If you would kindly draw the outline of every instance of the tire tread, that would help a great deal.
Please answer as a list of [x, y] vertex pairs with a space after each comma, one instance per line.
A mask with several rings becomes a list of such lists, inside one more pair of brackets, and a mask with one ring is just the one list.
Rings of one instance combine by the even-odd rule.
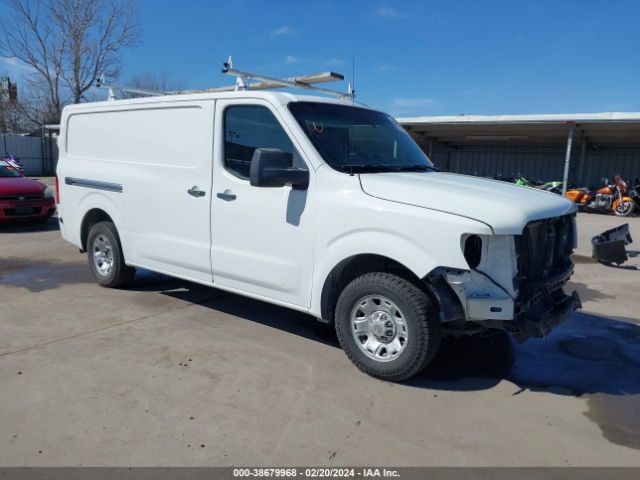
[[[337, 302], [335, 316], [337, 337], [345, 353], [354, 365], [366, 374], [389, 381], [402, 381], [416, 374], [432, 361], [438, 350], [441, 339], [441, 333], [437, 307], [429, 296], [412, 283], [398, 276], [384, 272], [365, 273], [347, 285]], [[370, 285], [374, 289], [382, 285], [393, 290], [408, 303], [419, 324], [418, 346], [416, 354], [409, 365], [381, 372], [370, 367], [359, 360], [355, 355], [346, 341], [352, 332], [343, 330], [343, 325], [339, 320], [339, 316], [344, 308], [345, 292]]]
[[[110, 221], [102, 221], [93, 225], [88, 233], [87, 249], [89, 264], [96, 280], [101, 285], [111, 288], [118, 288], [123, 286], [130, 282], [135, 275], [135, 268], [126, 265], [118, 232], [114, 224]], [[93, 237], [102, 230], [106, 235], [111, 237], [114, 258], [115, 260], [114, 264], [115, 274], [110, 278], [106, 278], [101, 276], [96, 272], [93, 264], [92, 253], [90, 249], [93, 242]]]

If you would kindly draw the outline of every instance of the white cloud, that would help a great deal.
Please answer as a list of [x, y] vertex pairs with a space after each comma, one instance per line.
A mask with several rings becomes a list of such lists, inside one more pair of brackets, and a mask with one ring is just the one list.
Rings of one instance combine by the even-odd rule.
[[397, 66], [393, 65], [386, 64], [382, 64], [377, 66], [376, 65], [376, 70], [379, 71], [395, 71], [398, 69]]
[[286, 65], [297, 63], [301, 61], [302, 59], [298, 57], [296, 57], [292, 55], [286, 55], [284, 60], [283, 64]]
[[345, 64], [346, 63], [344, 60], [337, 58], [332, 57], [327, 59], [322, 63], [326, 66], [340, 66]]
[[432, 112], [442, 106], [442, 102], [436, 99], [421, 97], [396, 97], [392, 99], [389, 109], [391, 114], [398, 116], [425, 114], [428, 112]]
[[5, 68], [10, 71], [21, 71], [25, 72], [33, 70], [33, 68], [14, 57], [10, 57], [0, 56], [0, 68], [4, 67]]
[[392, 18], [402, 18], [407, 16], [407, 14], [400, 12], [393, 7], [385, 6], [381, 6], [376, 9], [376, 14], [383, 17]]
[[271, 32], [272, 37], [273, 36], [283, 36], [292, 35], [296, 33], [296, 32], [292, 27], [285, 25], [284, 25]]
[[395, 97], [392, 102], [392, 107], [396, 108], [407, 109], [419, 107], [433, 107], [441, 105], [436, 99], [428, 98], [421, 98]]
[[35, 70], [30, 66], [15, 58], [0, 56], [0, 76], [8, 76], [12, 82], [17, 83], [19, 88], [25, 77], [35, 72]]

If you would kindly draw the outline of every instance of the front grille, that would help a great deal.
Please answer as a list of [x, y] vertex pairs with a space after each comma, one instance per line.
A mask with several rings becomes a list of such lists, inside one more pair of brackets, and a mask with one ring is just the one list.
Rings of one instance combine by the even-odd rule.
[[41, 195], [27, 195], [23, 196], [0, 196], [0, 201], [19, 201], [36, 200], [40, 200], [44, 197]]
[[573, 214], [554, 218], [531, 222], [527, 224], [522, 234], [515, 237], [515, 243], [517, 256], [518, 274], [516, 282], [519, 293], [515, 306], [516, 316], [525, 313], [532, 315], [539, 315], [565, 298], [562, 288], [571, 274], [573, 267], [570, 257], [573, 248], [574, 230], [574, 221]]
[[26, 206], [28, 207], [23, 207], [9, 208], [3, 209], [5, 217], [13, 217], [33, 215], [39, 215], [43, 209], [40, 207], [34, 207]]
[[518, 258], [518, 275], [521, 280], [526, 282], [537, 281], [553, 276], [553, 274], [566, 270], [571, 262], [570, 257], [573, 248], [574, 228], [574, 220], [572, 214], [564, 216], [527, 223], [522, 235], [515, 236], [515, 241]]

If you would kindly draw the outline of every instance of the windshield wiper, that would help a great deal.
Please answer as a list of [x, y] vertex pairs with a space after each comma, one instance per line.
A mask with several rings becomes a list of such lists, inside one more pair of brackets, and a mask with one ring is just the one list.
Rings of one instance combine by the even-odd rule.
[[439, 171], [439, 169], [434, 166], [422, 164], [418, 164], [414, 165], [400, 165], [398, 166], [398, 170], [403, 171], [423, 171], [427, 170], [434, 171]]
[[388, 172], [411, 171], [423, 171], [428, 170], [439, 171], [436, 168], [429, 165], [420, 164], [412, 165], [400, 165], [378, 164], [352, 164], [350, 165], [336, 165], [337, 168], [350, 173], [361, 173], [365, 172], [369, 173], [378, 172]]
[[395, 170], [388, 165], [378, 164], [348, 164], [346, 165], [336, 165], [336, 167], [344, 171], [352, 173], [356, 172], [371, 171], [391, 171]]

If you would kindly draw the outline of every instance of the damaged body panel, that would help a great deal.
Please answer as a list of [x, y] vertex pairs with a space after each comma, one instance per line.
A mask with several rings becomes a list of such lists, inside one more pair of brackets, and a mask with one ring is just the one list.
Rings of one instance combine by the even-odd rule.
[[625, 247], [633, 242], [629, 229], [628, 223], [619, 227], [608, 230], [592, 238], [592, 257], [599, 262], [606, 264], [615, 263], [619, 265], [628, 260]]
[[[510, 331], [518, 341], [546, 336], [552, 329], [567, 318], [575, 310], [582, 307], [577, 292], [565, 293], [564, 286], [572, 275], [574, 266], [570, 256], [576, 244], [575, 215], [566, 215], [558, 217], [530, 222], [525, 227], [521, 235], [473, 235], [474, 252], [468, 246], [470, 236], [461, 240], [470, 269], [464, 271], [449, 269], [440, 269], [433, 274], [446, 280], [463, 309], [467, 321], [492, 329]], [[444, 321], [450, 320], [445, 316]]]

